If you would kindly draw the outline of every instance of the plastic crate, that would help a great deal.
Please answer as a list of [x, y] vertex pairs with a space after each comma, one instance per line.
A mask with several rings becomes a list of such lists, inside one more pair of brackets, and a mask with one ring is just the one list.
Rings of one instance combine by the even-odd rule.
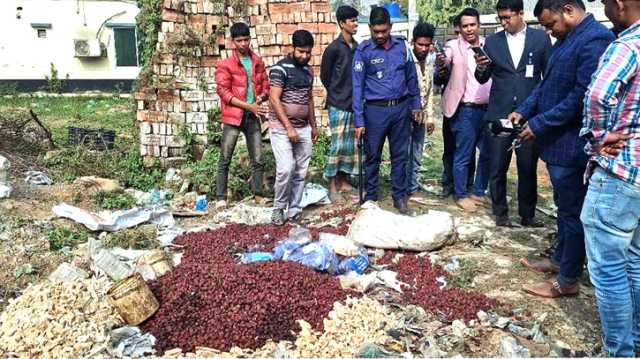
[[68, 144], [74, 146], [82, 146], [96, 150], [110, 150], [114, 148], [115, 138], [115, 131], [106, 129], [89, 129], [74, 127], [68, 127]]

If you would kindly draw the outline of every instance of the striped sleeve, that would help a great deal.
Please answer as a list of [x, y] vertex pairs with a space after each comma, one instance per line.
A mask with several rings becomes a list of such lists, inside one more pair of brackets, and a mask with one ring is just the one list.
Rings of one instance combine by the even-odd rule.
[[584, 116], [583, 127], [579, 135], [589, 138], [592, 145], [599, 143], [606, 137], [608, 131], [611, 127], [611, 117], [620, 101], [621, 91], [638, 72], [638, 58], [636, 52], [623, 42], [614, 42], [608, 48], [601, 59], [598, 68], [592, 77], [592, 81], [585, 96], [584, 103]]

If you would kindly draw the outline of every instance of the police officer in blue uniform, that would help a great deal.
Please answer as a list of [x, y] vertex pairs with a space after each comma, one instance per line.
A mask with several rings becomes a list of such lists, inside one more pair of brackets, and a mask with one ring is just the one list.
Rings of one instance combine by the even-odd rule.
[[388, 138], [391, 157], [391, 173], [394, 207], [402, 214], [407, 214], [407, 195], [408, 185], [406, 168], [408, 159], [408, 150], [412, 119], [418, 122], [422, 120], [421, 103], [416, 68], [410, 49], [403, 37], [391, 35], [391, 23], [388, 11], [382, 7], [371, 9], [370, 22], [371, 39], [361, 43], [354, 54], [352, 75], [353, 83], [353, 108], [355, 117], [356, 137], [364, 136], [366, 156], [366, 200], [376, 201], [378, 197], [379, 168], [385, 139]]

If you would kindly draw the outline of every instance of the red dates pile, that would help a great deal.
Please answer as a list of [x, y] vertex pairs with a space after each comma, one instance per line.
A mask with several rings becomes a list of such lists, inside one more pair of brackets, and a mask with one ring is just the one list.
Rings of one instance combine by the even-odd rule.
[[[390, 269], [398, 272], [398, 279], [413, 286], [404, 292], [404, 299], [409, 303], [421, 306], [427, 311], [439, 316], [444, 320], [451, 321], [457, 319], [471, 320], [476, 318], [477, 312], [481, 310], [486, 311], [499, 305], [495, 299], [489, 298], [482, 294], [462, 290], [458, 288], [452, 288], [440, 289], [437, 277], [449, 278], [450, 274], [441, 267], [432, 264], [428, 258], [405, 253], [396, 264], [391, 265]], [[398, 252], [388, 251], [380, 262], [389, 263], [391, 258]]]
[[168, 274], [149, 284], [161, 305], [156, 314], [142, 326], [143, 330], [150, 332], [158, 339], [158, 350], [162, 352], [168, 349], [180, 347], [184, 351], [193, 352], [196, 346], [204, 346], [226, 351], [233, 346], [244, 348], [260, 348], [270, 339], [276, 341], [293, 339], [293, 331], [299, 330], [296, 320], [303, 319], [311, 324], [315, 330], [322, 330], [322, 321], [332, 309], [334, 302], [344, 300], [348, 294], [341, 289], [338, 279], [295, 263], [278, 261], [247, 264], [237, 264], [229, 253], [229, 247], [251, 248], [259, 244], [264, 245], [261, 250], [271, 251], [275, 243], [287, 235], [290, 227], [230, 225], [211, 232], [190, 234], [179, 238], [176, 243], [184, 246], [185, 250], [181, 265]]

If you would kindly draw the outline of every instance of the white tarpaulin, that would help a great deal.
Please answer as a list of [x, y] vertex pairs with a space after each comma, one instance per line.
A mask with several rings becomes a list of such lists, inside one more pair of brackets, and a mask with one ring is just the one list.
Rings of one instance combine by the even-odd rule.
[[401, 249], [417, 251], [426, 251], [438, 249], [453, 240], [454, 234], [454, 224], [452, 215], [446, 212], [430, 211], [426, 214], [414, 217], [399, 215], [382, 209], [372, 202], [366, 202], [350, 226], [347, 238], [358, 244], [369, 247], [387, 249]]
[[103, 211], [99, 213], [93, 213], [77, 207], [71, 206], [65, 203], [61, 203], [53, 208], [53, 213], [60, 217], [68, 218], [76, 222], [84, 225], [89, 229], [93, 231], [105, 231], [114, 232], [122, 229], [134, 227], [138, 225], [149, 221], [152, 223], [165, 227], [171, 227], [176, 224], [171, 213], [165, 209], [149, 209], [139, 207], [122, 211]]

